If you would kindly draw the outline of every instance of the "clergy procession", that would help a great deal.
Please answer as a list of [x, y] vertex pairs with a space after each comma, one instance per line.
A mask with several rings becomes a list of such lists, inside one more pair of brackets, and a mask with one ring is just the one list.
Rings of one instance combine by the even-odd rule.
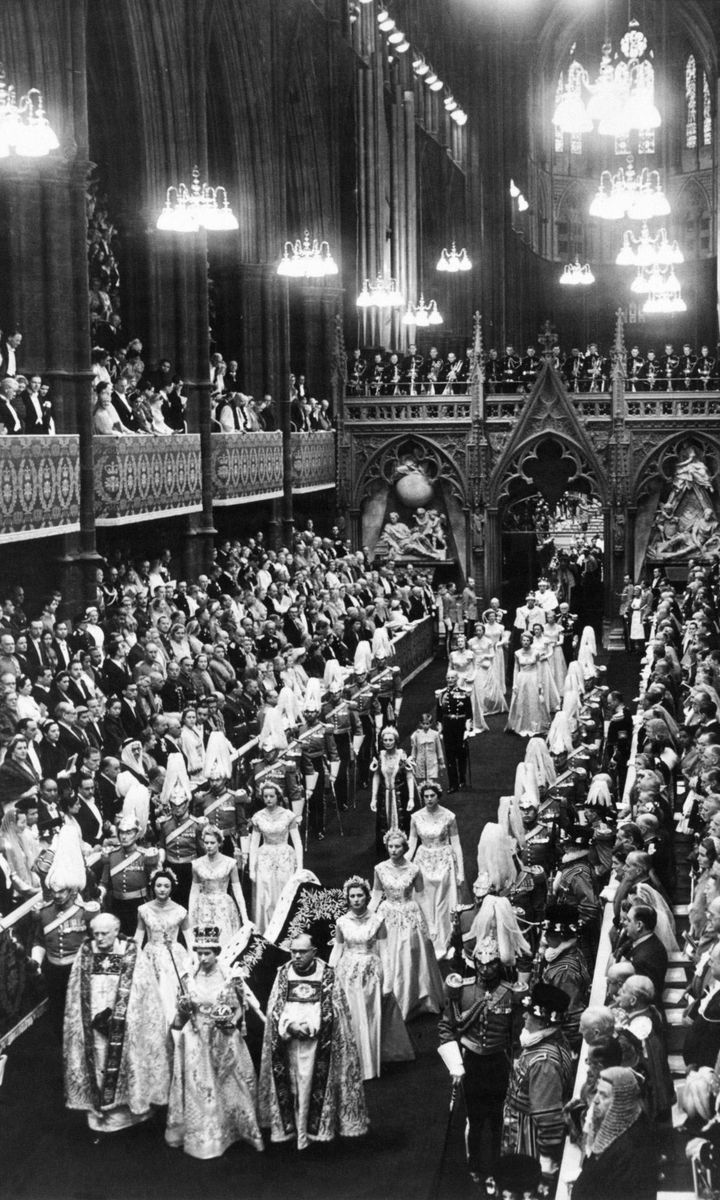
[[[125, 737], [116, 770], [93, 770], [88, 747], [34, 786], [11, 770], [12, 741], [0, 770], [5, 802], [4, 864], [19, 898], [36, 894], [40, 904], [17, 931], [44, 975], [50, 1020], [62, 1047], [66, 1105], [84, 1114], [93, 1140], [150, 1120], [170, 1145], [201, 1161], [219, 1157], [236, 1141], [259, 1153], [270, 1142], [307, 1146], [368, 1134], [367, 1082], [415, 1062], [419, 1021], [432, 1019], [450, 1098], [449, 1138], [464, 1120], [469, 1187], [482, 1196], [552, 1195], [568, 1143], [580, 1147], [573, 1200], [600, 1200], [620, 1170], [624, 1197], [645, 1200], [656, 1195], [662, 1134], [675, 1098], [662, 1004], [669, 953], [678, 948], [671, 901], [676, 880], [673, 809], [681, 799], [687, 831], [701, 835], [690, 935], [697, 959], [687, 1044], [689, 1128], [713, 1109], [719, 1041], [714, 1020], [718, 915], [716, 876], [717, 622], [718, 567], [696, 567], [682, 597], [657, 572], [636, 714], [604, 681], [595, 634], [571, 612], [556, 581], [542, 579], [513, 616], [494, 597], [483, 611], [470, 581], [455, 605], [397, 569], [380, 578], [356, 556], [329, 555], [327, 570], [343, 577], [349, 612], [332, 643], [320, 613], [300, 652], [284, 656], [272, 621], [242, 651], [264, 681], [251, 752], [223, 721], [208, 729], [184, 716], [156, 741]], [[484, 770], [483, 739], [492, 726], [506, 733], [517, 769], [486, 815], [476, 847], [469, 846], [463, 825], [478, 802], [471, 772]], [[306, 865], [327, 837], [335, 863], [345, 863], [343, 821], [352, 814], [360, 820], [376, 864], [371, 878], [349, 873], [341, 889], [329, 887]], [[404, 681], [395, 660], [402, 639], [430, 617], [436, 626], [435, 689]], [[592, 985], [604, 913], [612, 916], [606, 986]], [[410, 694], [419, 698], [419, 722], [409, 738], [401, 736], [400, 713]], [[361, 605], [364, 587], [378, 588], [374, 605]], [[88, 834], [87, 813], [100, 817], [98, 836]], [[580, 1092], [576, 1088], [579, 1058], [587, 1065]], [[291, 581], [288, 605], [298, 611]]]

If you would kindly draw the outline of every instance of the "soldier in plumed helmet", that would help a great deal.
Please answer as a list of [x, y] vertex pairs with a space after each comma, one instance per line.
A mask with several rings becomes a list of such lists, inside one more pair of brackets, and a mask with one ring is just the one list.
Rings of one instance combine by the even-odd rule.
[[503, 964], [498, 939], [490, 934], [477, 941], [474, 950], [475, 978], [469, 980], [453, 973], [446, 980], [447, 1003], [439, 1023], [440, 1053], [454, 1082], [462, 1083], [468, 1119], [467, 1141], [468, 1166], [472, 1179], [479, 1182], [488, 1175], [500, 1151], [503, 1106], [509, 1079], [512, 1047], [520, 1028], [521, 1016], [519, 994], [503, 977]]

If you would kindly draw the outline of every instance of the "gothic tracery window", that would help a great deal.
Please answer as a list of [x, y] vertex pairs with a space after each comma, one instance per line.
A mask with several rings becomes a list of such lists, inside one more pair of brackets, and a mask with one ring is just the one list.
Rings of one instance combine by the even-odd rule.
[[685, 147], [694, 150], [697, 146], [697, 71], [695, 57], [691, 54], [687, 59], [685, 71]]

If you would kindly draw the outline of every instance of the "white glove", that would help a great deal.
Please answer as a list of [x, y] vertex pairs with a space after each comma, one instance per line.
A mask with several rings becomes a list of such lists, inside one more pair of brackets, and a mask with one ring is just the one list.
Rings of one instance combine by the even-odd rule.
[[549, 1157], [549, 1156], [541, 1154], [540, 1159], [541, 1170], [543, 1175], [553, 1175], [559, 1170], [559, 1164]]

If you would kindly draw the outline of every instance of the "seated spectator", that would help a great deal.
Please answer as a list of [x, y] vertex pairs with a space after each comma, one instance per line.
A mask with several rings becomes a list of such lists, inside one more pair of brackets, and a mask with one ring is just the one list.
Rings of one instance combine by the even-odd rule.
[[28, 385], [19, 398], [24, 408], [24, 417], [25, 433], [32, 435], [54, 435], [56, 431], [53, 413], [53, 407], [46, 390], [43, 396], [43, 386], [41, 376], [34, 373], [28, 380]]
[[8, 377], [0, 381], [0, 433], [10, 436], [19, 435], [24, 432], [24, 424], [18, 406], [18, 400], [19, 386], [16, 380]]
[[93, 411], [93, 430], [96, 435], [121, 437], [132, 431], [123, 426], [112, 403], [112, 386], [110, 382], [101, 381], [95, 385], [96, 402]]
[[658, 1188], [658, 1160], [653, 1127], [643, 1108], [638, 1080], [633, 1071], [625, 1067], [616, 1066], [601, 1071], [592, 1105], [590, 1125], [585, 1141], [585, 1156], [580, 1174], [572, 1186], [573, 1200], [606, 1200], [610, 1180], [626, 1200], [655, 1200]]

